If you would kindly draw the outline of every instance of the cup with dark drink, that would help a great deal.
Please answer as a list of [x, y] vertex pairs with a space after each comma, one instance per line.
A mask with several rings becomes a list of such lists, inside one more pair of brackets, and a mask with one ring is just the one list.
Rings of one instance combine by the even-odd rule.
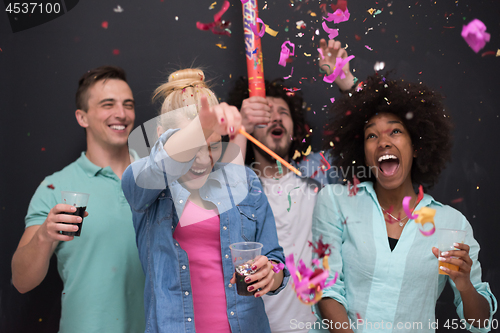
[[256, 281], [248, 284], [244, 281], [246, 277], [255, 273], [256, 271], [251, 268], [261, 254], [262, 244], [257, 242], [238, 242], [230, 245], [232, 259], [235, 270], [237, 293], [242, 296], [252, 296], [256, 291], [249, 292], [247, 289], [249, 285], [256, 283]]
[[89, 194], [77, 192], [61, 191], [62, 203], [71, 205], [76, 207], [76, 211], [72, 213], [68, 212], [64, 212], [63, 214], [80, 216], [82, 219], [82, 223], [71, 223], [61, 222], [61, 223], [74, 225], [78, 226], [78, 230], [74, 232], [61, 231], [61, 234], [71, 236], [80, 236], [84, 216], [89, 198]]

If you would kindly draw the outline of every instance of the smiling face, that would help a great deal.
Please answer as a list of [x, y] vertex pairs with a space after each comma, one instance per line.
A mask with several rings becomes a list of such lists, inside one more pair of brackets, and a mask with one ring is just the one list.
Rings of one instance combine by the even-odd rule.
[[365, 126], [364, 135], [364, 140], [365, 162], [373, 170], [375, 169], [377, 184], [388, 190], [396, 189], [406, 182], [411, 183], [411, 170], [414, 156], [416, 158], [416, 153], [413, 148], [411, 139], [407, 129], [399, 118], [393, 114], [387, 113], [382, 113], [371, 118]]
[[[287, 160], [292, 141], [291, 140], [294, 134], [293, 128], [294, 126], [290, 110], [288, 104], [282, 98], [276, 97], [268, 97], [266, 98], [271, 108], [271, 120], [267, 127], [261, 128], [255, 128], [253, 133], [254, 137], [265, 145], [281, 157]], [[266, 153], [261, 154], [267, 158], [273, 159]]]
[[87, 142], [90, 144], [97, 144], [103, 147], [109, 147], [122, 148], [126, 146], [128, 137], [132, 129], [135, 118], [135, 105], [131, 89], [125, 81], [114, 79], [100, 80], [88, 89], [88, 111], [77, 110], [76, 113], [79, 124], [86, 129], [87, 135]]

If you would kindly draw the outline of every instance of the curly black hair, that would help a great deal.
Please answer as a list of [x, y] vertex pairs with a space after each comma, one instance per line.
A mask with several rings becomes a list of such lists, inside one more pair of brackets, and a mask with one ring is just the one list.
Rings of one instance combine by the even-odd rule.
[[[279, 78], [272, 81], [265, 80], [266, 96], [280, 98], [286, 102], [291, 112], [291, 115], [294, 126], [294, 135], [289, 154], [290, 158], [293, 157], [295, 150], [302, 151], [306, 151], [310, 143], [311, 139], [309, 133], [310, 128], [305, 119], [303, 109], [303, 99], [301, 91], [292, 88], [285, 85], [283, 79]], [[244, 99], [249, 98], [248, 83], [248, 78], [240, 77], [236, 82], [234, 88], [230, 91], [227, 103], [240, 109]], [[252, 148], [253, 144], [248, 140], [245, 161], [248, 164], [255, 160], [255, 156]]]
[[[417, 154], [412, 165], [411, 178], [414, 185], [422, 185], [426, 190], [432, 188], [437, 181], [440, 173], [451, 159], [452, 138], [451, 133], [452, 125], [451, 120], [442, 102], [443, 96], [424, 85], [407, 82], [403, 80], [391, 80], [378, 74], [372, 75], [359, 85], [357, 90], [345, 95], [332, 106], [333, 118], [327, 128], [325, 143], [325, 150], [330, 150], [335, 159], [334, 165], [341, 170], [348, 170], [342, 174], [346, 179], [352, 182], [354, 173], [349, 171], [361, 167], [365, 160], [364, 149], [364, 126], [372, 117], [380, 113], [391, 113], [400, 118], [410, 135], [413, 146]], [[375, 174], [368, 172], [356, 177], [361, 181], [375, 181]]]

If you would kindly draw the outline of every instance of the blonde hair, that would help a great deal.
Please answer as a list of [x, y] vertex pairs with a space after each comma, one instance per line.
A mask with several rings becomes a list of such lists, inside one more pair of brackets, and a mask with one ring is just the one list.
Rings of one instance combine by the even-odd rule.
[[[158, 119], [158, 125], [161, 126], [163, 131], [174, 128], [177, 128], [180, 122], [185, 119], [191, 120], [197, 116], [201, 106], [200, 99], [203, 95], [207, 97], [209, 105], [212, 106], [219, 104], [217, 98], [205, 81], [205, 76], [202, 70], [197, 68], [189, 68], [176, 71], [169, 75], [168, 81], [157, 88], [154, 93], [152, 101], [163, 100]], [[187, 107], [193, 105], [194, 107]]]

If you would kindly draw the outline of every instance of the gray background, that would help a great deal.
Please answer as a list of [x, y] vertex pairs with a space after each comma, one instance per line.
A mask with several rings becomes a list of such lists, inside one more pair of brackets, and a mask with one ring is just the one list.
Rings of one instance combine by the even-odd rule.
[[[246, 74], [240, 0], [231, 0], [232, 5], [223, 18], [232, 22], [232, 37], [220, 36], [196, 29], [196, 21], [210, 22], [223, 3], [219, 1], [210, 11], [211, 0], [172, 0], [139, 1], [123, 0], [119, 1], [81, 1], [64, 15], [44, 24], [14, 33], [2, 5], [0, 16], [0, 124], [1, 187], [0, 196], [0, 332], [57, 332], [59, 318], [61, 284], [53, 257], [48, 276], [40, 286], [25, 295], [19, 294], [11, 284], [10, 261], [24, 229], [24, 219], [30, 198], [43, 178], [74, 161], [85, 148], [84, 132], [76, 123], [74, 97], [79, 77], [87, 70], [105, 64], [119, 65], [125, 69], [136, 100], [136, 126], [154, 117], [157, 110], [150, 101], [153, 89], [164, 81], [169, 71], [192, 65], [203, 66], [215, 85], [214, 91], [224, 100], [235, 78]], [[500, 3], [496, 0], [474, 0], [352, 1], [347, 3], [351, 16], [349, 21], [336, 25], [340, 30], [339, 40], [348, 44], [348, 53], [357, 56], [349, 63], [360, 80], [371, 74], [376, 61], [384, 61], [387, 69], [397, 69], [396, 76], [412, 81], [421, 81], [444, 94], [455, 123], [453, 161], [444, 172], [439, 183], [431, 193], [435, 198], [460, 210], [473, 225], [475, 237], [482, 246], [480, 257], [483, 269], [483, 280], [489, 281], [493, 292], [500, 298], [497, 240], [499, 232], [496, 191], [500, 150], [498, 144], [499, 111], [498, 84], [500, 57], [482, 53], [500, 48]], [[328, 37], [321, 27], [320, 1], [261, 1], [259, 5], [261, 19], [280, 33], [275, 37], [265, 34], [262, 40], [266, 78], [289, 76], [292, 66], [294, 71], [289, 83], [303, 90], [307, 104], [307, 118], [314, 130], [313, 148], [318, 149], [322, 146], [322, 127], [327, 121], [330, 97], [340, 98], [338, 88], [322, 82], [315, 59], [319, 38]], [[462, 26], [475, 18], [482, 20], [491, 34], [491, 41], [476, 55], [460, 36]], [[446, 319], [457, 318], [449, 289], [438, 302], [436, 313], [441, 327]], [[278, 65], [280, 46], [287, 39], [296, 44], [296, 55], [286, 69]], [[384, 10], [374, 18], [366, 10], [372, 8]], [[295, 23], [302, 19], [307, 28], [298, 30]], [[121, 14], [112, 11], [118, 4], [125, 10]], [[107, 30], [100, 26], [104, 20], [108, 22]], [[217, 48], [218, 42], [228, 48]], [[451, 203], [461, 197], [463, 202]], [[120, 55], [112, 54], [116, 48]]]

